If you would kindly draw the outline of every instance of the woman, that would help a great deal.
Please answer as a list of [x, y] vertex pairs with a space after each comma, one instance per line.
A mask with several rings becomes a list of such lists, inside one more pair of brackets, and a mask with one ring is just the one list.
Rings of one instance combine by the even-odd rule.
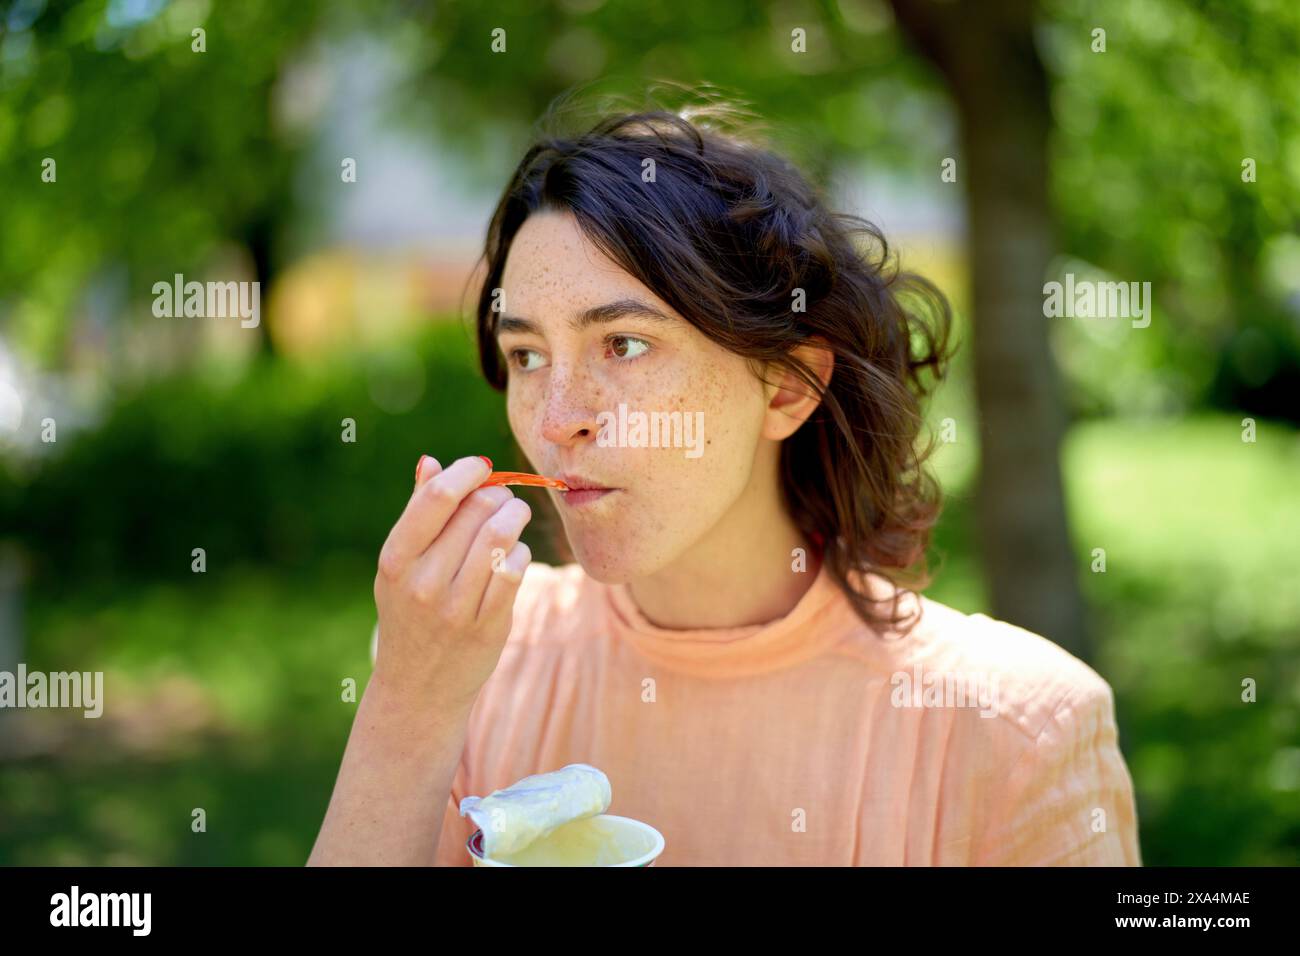
[[[1041, 636], [979, 614], [967, 615], [922, 596], [925, 545], [939, 512], [937, 488], [916, 448], [925, 374], [943, 375], [950, 327], [948, 305], [929, 284], [891, 270], [882, 237], [863, 221], [833, 213], [791, 165], [724, 125], [730, 113], [717, 109], [612, 116], [576, 139], [546, 138], [524, 156], [491, 221], [477, 322], [482, 367], [491, 385], [506, 392], [510, 428], [536, 472], [564, 479], [575, 491], [551, 492], [574, 563], [535, 565], [519, 537], [532, 509], [505, 487], [477, 489], [491, 470], [489, 461], [420, 459], [416, 489], [379, 555], [376, 666], [360, 707], [311, 863], [470, 864], [459, 801], [574, 762], [593, 763], [611, 779], [614, 813], [650, 822], [667, 840], [659, 865], [1140, 865], [1131, 780], [1118, 747], [1111, 688], [1093, 670]], [[855, 247], [855, 230], [877, 240], [875, 259]]]

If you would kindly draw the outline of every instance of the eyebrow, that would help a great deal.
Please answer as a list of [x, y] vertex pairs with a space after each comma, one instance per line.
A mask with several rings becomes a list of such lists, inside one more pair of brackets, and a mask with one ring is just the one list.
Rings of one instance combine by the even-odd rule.
[[[608, 323], [626, 317], [638, 317], [673, 323], [674, 319], [648, 304], [633, 298], [625, 298], [586, 309], [570, 319], [568, 325], [574, 332], [579, 332], [592, 325]], [[541, 327], [531, 319], [502, 315], [497, 322], [495, 332], [497, 337], [509, 332], [541, 334]]]

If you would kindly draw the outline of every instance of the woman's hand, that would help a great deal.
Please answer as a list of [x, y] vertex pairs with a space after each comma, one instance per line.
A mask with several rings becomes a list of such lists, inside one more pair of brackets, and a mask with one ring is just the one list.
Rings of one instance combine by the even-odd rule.
[[532, 554], [518, 538], [532, 515], [529, 506], [505, 487], [478, 488], [492, 470], [480, 456], [458, 459], [445, 470], [432, 458], [425, 457], [418, 468], [416, 488], [381, 549], [374, 589], [379, 621], [379, 637], [373, 680], [402, 700], [436, 706], [445, 713], [465, 714], [496, 666], [511, 627], [514, 598]]

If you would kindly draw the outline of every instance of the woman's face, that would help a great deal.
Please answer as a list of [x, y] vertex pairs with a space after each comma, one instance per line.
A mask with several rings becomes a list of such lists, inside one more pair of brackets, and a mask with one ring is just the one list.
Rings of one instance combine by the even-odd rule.
[[[508, 364], [507, 411], [515, 438], [539, 474], [572, 477], [616, 490], [597, 496], [550, 491], [576, 558], [594, 579], [614, 584], [660, 571], [702, 541], [737, 504], [750, 485], [767, 405], [763, 386], [743, 358], [715, 344], [586, 239], [571, 213], [544, 212], [529, 216], [514, 239], [503, 272], [498, 342]], [[636, 302], [662, 313], [662, 319], [627, 308]], [[623, 306], [592, 315], [578, 328], [583, 313], [623, 302]], [[680, 419], [681, 431], [659, 425]]]

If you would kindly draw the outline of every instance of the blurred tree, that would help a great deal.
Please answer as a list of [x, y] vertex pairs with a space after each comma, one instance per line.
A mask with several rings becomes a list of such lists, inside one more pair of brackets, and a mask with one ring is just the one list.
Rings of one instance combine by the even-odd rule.
[[[1145, 0], [1135, 3], [1053, 0], [1040, 15], [1035, 32], [1053, 71], [1052, 194], [1063, 250], [1120, 278], [1152, 281], [1157, 314], [1151, 328], [1115, 336], [1112, 348], [1098, 348], [1075, 336], [1061, 355], [1069, 359], [1076, 408], [1089, 413], [1175, 413], [1206, 404], [1300, 422], [1300, 101], [1300, 4], [1267, 0]], [[1106, 52], [1093, 52], [1092, 31], [1106, 29]]]
[[[1150, 281], [1160, 297], [1159, 326], [1122, 337], [1124, 361], [1149, 380], [1163, 411], [1178, 411], [1199, 398], [1300, 420], [1300, 324], [1296, 320], [1300, 273], [1283, 289], [1270, 276], [1262, 254], [1272, 241], [1295, 232], [1300, 216], [1300, 6], [1268, 3], [1059, 3], [890, 0], [902, 29], [944, 78], [961, 121], [973, 294], [975, 376], [982, 439], [977, 512], [984, 565], [995, 613], [1044, 634], [1086, 658], [1091, 654], [1065, 518], [1058, 457], [1064, 422], [1041, 291], [1062, 230], [1072, 253], [1116, 270], [1121, 281]], [[1040, 59], [1040, 46], [1049, 50], [1059, 75], [1053, 81]], [[1239, 359], [1243, 336], [1255, 354]]]
[[1085, 659], [1092, 658], [1066, 515], [1059, 461], [1065, 418], [1057, 370], [1051, 355], [1042, 289], [1056, 241], [1049, 191], [1049, 80], [1034, 43], [1035, 0], [1008, 0], [995, 4], [925, 0], [891, 0], [902, 28], [944, 77], [960, 117], [973, 299], [974, 361], [981, 448], [976, 508], [982, 562], [994, 614], [1048, 637]]
[[[278, 233], [292, 215], [290, 182], [302, 146], [278, 121], [276, 87], [282, 66], [316, 31], [322, 4], [313, 0], [281, 5], [234, 2], [209, 13], [209, 4], [182, 0], [166, 6], [159, 0], [69, 3], [24, 0], [4, 8], [0, 71], [0, 181], [4, 181], [4, 241], [0, 245], [0, 292], [23, 292], [7, 328], [27, 351], [57, 366], [82, 295], [107, 270], [125, 270], [126, 284], [119, 307], [149, 320], [153, 283], [192, 273], [229, 243], [245, 250], [265, 293], [278, 263]], [[264, 324], [257, 331], [270, 349]]]

